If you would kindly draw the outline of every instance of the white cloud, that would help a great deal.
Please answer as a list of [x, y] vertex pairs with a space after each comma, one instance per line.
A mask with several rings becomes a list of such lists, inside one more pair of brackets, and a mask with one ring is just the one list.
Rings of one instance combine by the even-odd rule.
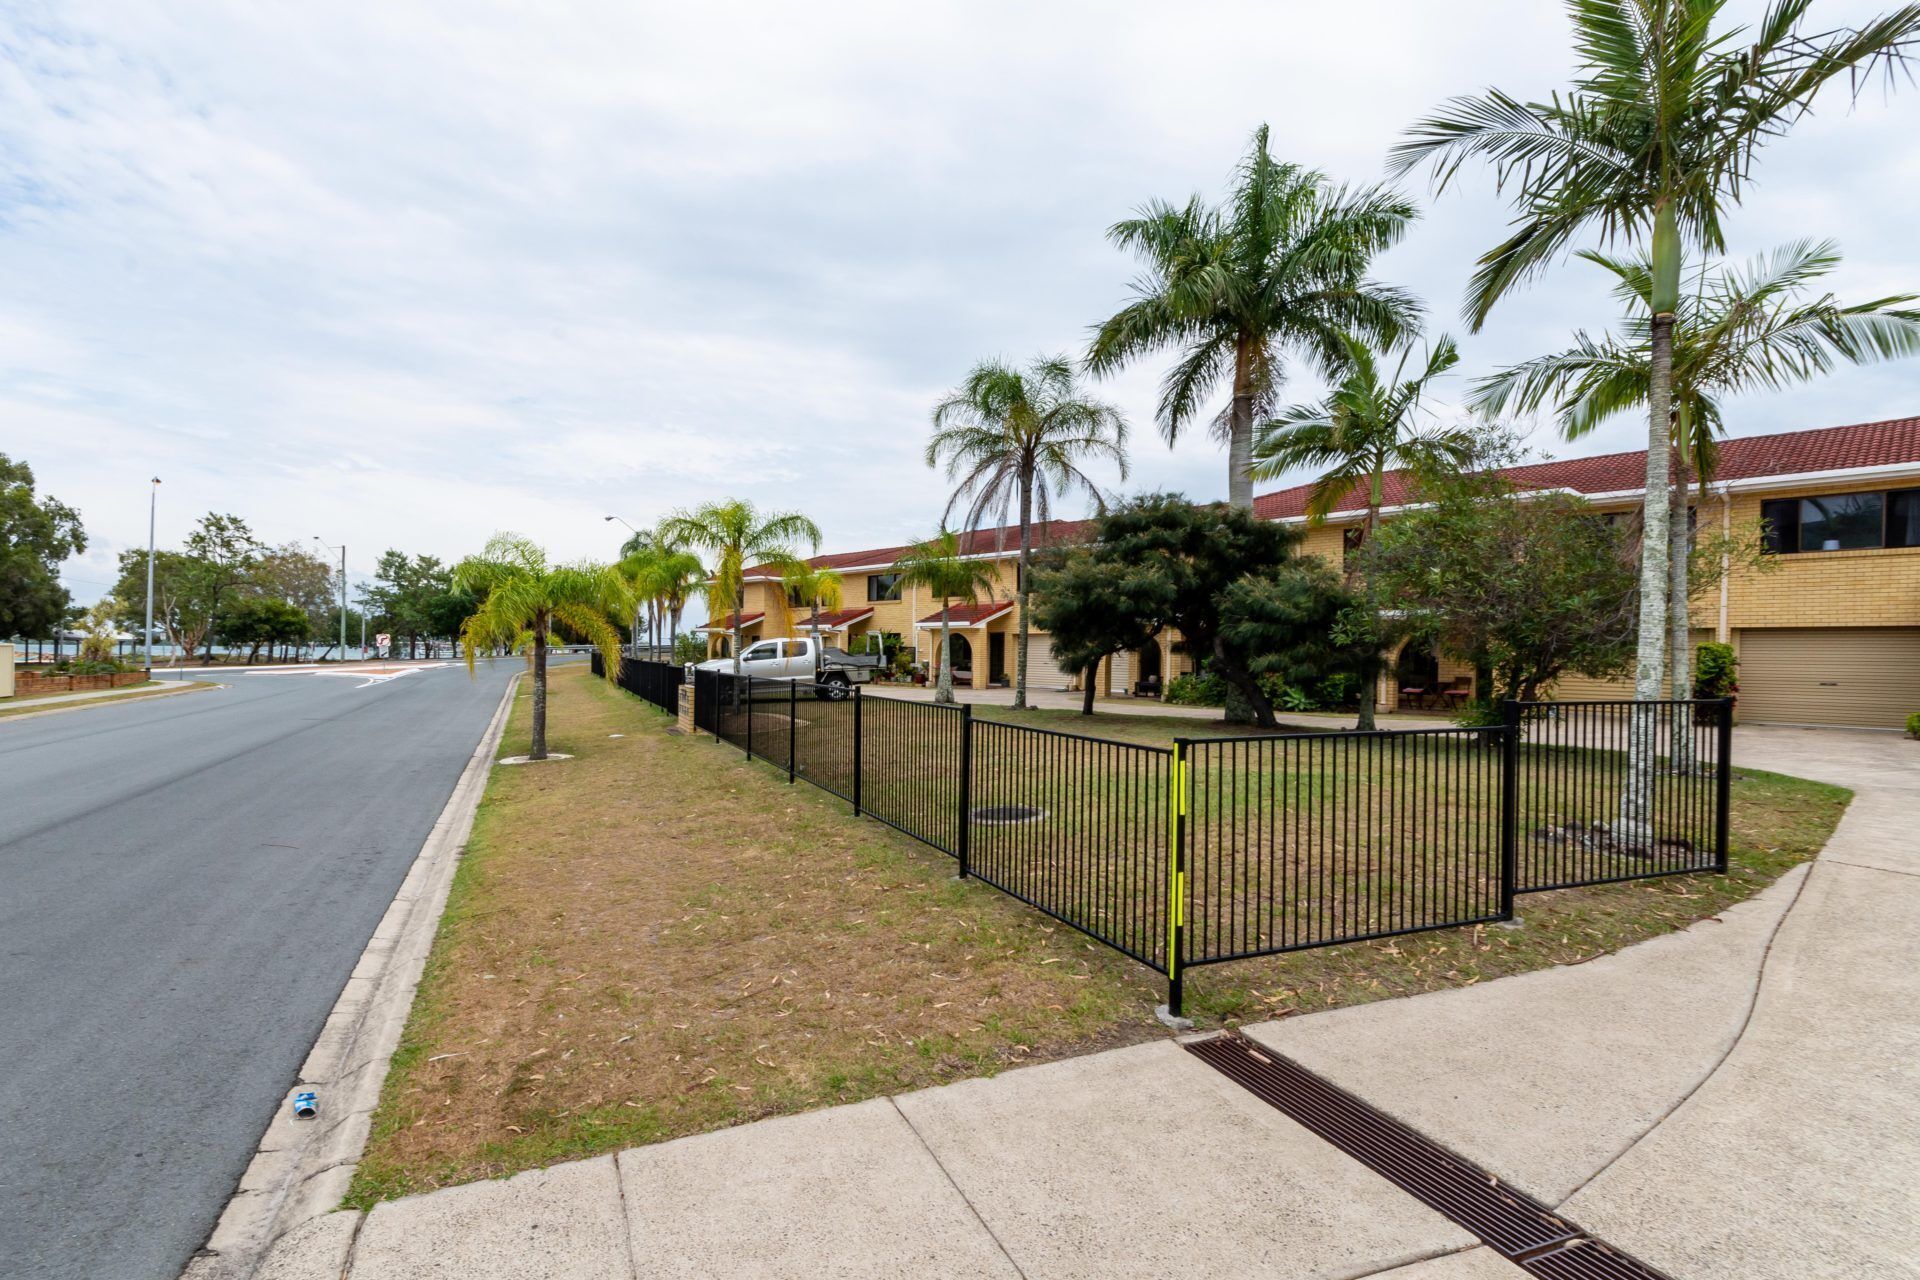
[[[1559, 7], [1523, 0], [1452, 7], [1384, 0], [1330, 6], [1101, 4], [735, 5], [435, 3], [359, 6], [109, 0], [14, 15], [0, 70], [0, 447], [33, 461], [44, 487], [83, 509], [96, 547], [69, 575], [84, 599], [120, 547], [145, 543], [145, 479], [163, 473], [161, 538], [175, 540], [209, 508], [243, 514], [265, 538], [344, 537], [360, 571], [388, 544], [454, 558], [501, 526], [533, 534], [565, 557], [610, 551], [609, 511], [637, 521], [723, 493], [810, 512], [839, 547], [894, 542], [926, 531], [946, 494], [920, 457], [928, 405], [979, 356], [1078, 350], [1089, 324], [1121, 301], [1134, 266], [1104, 242], [1104, 228], [1148, 197], [1218, 192], [1254, 125], [1269, 121], [1279, 154], [1370, 182], [1405, 123], [1446, 96], [1493, 84], [1536, 96], [1560, 83], [1569, 62]], [[1849, 254], [1842, 291], [1872, 296], [1920, 285], [1907, 231], [1920, 182], [1916, 95], [1870, 92], [1854, 110], [1835, 102], [1767, 154], [1734, 236], [1741, 254], [1805, 233], [1836, 237]], [[1380, 270], [1427, 297], [1437, 327], [1452, 328], [1472, 258], [1498, 238], [1506, 216], [1483, 178], [1439, 200]], [[1569, 266], [1511, 301], [1465, 346], [1468, 377], [1610, 320], [1603, 282]], [[1733, 406], [1742, 433], [1914, 412], [1912, 368], [1849, 371], [1808, 389]], [[1141, 366], [1106, 387], [1135, 418], [1135, 486], [1219, 494], [1225, 465], [1202, 429], [1167, 451], [1150, 421], [1159, 369]], [[1821, 21], [1853, 21], [1882, 6], [1824, 0]], [[1630, 448], [1639, 429], [1624, 422], [1581, 448]]]

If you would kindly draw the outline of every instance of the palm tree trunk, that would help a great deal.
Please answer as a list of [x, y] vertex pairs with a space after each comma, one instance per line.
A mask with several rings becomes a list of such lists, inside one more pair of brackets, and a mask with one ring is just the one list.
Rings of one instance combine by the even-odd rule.
[[[1376, 730], [1375, 703], [1377, 698], [1378, 670], [1370, 666], [1365, 673], [1358, 697], [1356, 731], [1370, 732]], [[1365, 546], [1372, 538], [1377, 522], [1381, 496], [1382, 476], [1377, 470], [1372, 479], [1368, 505], [1362, 528], [1361, 546]], [[1358, 567], [1350, 561], [1342, 567], [1347, 570], [1347, 585], [1351, 591], [1359, 582]], [[1377, 633], [1377, 625], [1371, 629]]]
[[955, 701], [950, 664], [949, 607], [943, 600], [942, 606], [939, 648], [936, 659], [937, 663], [936, 690], [935, 699], [937, 703], [950, 704]]
[[[1671, 698], [1682, 702], [1692, 699], [1690, 554], [1692, 547], [1692, 531], [1688, 515], [1689, 481], [1686, 457], [1676, 454], [1673, 470], [1669, 552], [1670, 570], [1669, 616], [1670, 622], [1670, 678]], [[1670, 762], [1674, 773], [1690, 773], [1695, 766], [1691, 707], [1677, 708], [1670, 720], [1671, 743]]]
[[1014, 710], [1027, 710], [1028, 649], [1030, 634], [1029, 610], [1031, 542], [1032, 482], [1033, 477], [1031, 465], [1022, 467], [1020, 502], [1020, 549], [1017, 569], [1019, 610]]
[[1229, 452], [1229, 507], [1251, 510], [1253, 505], [1253, 487], [1251, 475], [1253, 399], [1251, 340], [1243, 334], [1236, 343], [1233, 396], [1230, 413]]
[[736, 593], [730, 628], [732, 644], [733, 673], [737, 681], [741, 673], [741, 618], [744, 607], [744, 585]]
[[1635, 673], [1635, 707], [1632, 713], [1628, 747], [1628, 776], [1622, 793], [1619, 836], [1624, 840], [1639, 842], [1649, 838], [1659, 715], [1655, 704], [1662, 696], [1665, 674], [1670, 513], [1671, 382], [1673, 315], [1671, 309], [1658, 312], [1652, 318], [1648, 443], [1641, 540], [1640, 594]]
[[546, 731], [547, 691], [547, 647], [548, 621], [543, 615], [535, 619], [533, 631], [533, 691], [531, 760], [540, 761], [547, 759]]

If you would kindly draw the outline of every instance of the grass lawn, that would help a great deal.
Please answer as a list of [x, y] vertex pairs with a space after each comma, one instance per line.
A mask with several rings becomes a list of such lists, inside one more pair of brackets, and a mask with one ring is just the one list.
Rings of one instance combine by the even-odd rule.
[[[953, 860], [873, 821], [852, 819], [847, 803], [707, 738], [669, 736], [669, 718], [574, 666], [553, 672], [551, 747], [576, 759], [494, 772], [348, 1203], [363, 1208], [383, 1198], [1165, 1035], [1151, 1012], [1165, 997], [1160, 976], [983, 884], [956, 882]], [[1523, 927], [1457, 929], [1188, 970], [1188, 1012], [1203, 1025], [1228, 1025], [1470, 983], [1548, 965], [1577, 962], [1712, 915], [1819, 850], [1846, 803], [1844, 789], [1752, 772], [1735, 777], [1733, 871], [1528, 895], [1519, 900]], [[976, 715], [1154, 745], [1217, 728], [1194, 720], [977, 707]], [[501, 754], [523, 751], [529, 699], [520, 697]]]

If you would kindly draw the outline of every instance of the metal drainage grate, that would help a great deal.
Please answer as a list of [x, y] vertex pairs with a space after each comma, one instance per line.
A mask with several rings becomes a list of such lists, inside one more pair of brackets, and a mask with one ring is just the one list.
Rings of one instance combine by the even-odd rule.
[[1664, 1280], [1658, 1272], [1596, 1240], [1528, 1196], [1277, 1053], [1232, 1033], [1187, 1043], [1186, 1049], [1334, 1146], [1469, 1231], [1519, 1267], [1550, 1280]]
[[971, 822], [984, 825], [1012, 825], [1039, 821], [1045, 818], [1047, 812], [1040, 807], [1025, 805], [1010, 805], [975, 808], [970, 811]]

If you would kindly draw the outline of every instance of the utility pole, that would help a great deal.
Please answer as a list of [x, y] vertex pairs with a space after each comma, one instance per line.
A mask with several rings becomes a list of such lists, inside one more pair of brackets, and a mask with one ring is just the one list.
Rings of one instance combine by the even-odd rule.
[[[339, 635], [339, 661], [345, 661], [345, 653], [347, 645], [347, 591], [346, 544], [340, 544], [337, 548], [330, 544], [326, 544], [318, 534], [312, 539], [329, 550], [337, 549], [340, 553], [340, 612]], [[364, 647], [364, 618], [363, 620], [363, 649]]]
[[150, 526], [149, 551], [146, 581], [144, 645], [144, 663], [149, 680], [151, 678], [155, 542], [155, 533], [157, 513], [157, 491], [161, 481], [157, 476], [151, 479], [150, 498]]

